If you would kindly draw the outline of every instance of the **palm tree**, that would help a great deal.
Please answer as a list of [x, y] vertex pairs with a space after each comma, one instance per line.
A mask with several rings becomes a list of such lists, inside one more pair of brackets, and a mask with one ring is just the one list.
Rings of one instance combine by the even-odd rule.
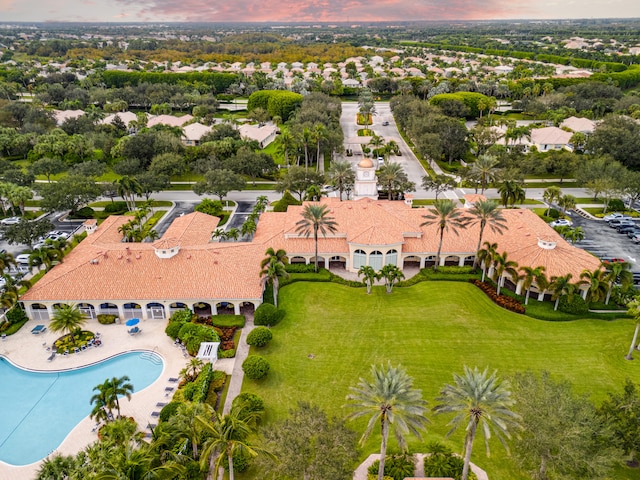
[[234, 480], [234, 472], [233, 457], [234, 453], [246, 453], [253, 457], [262, 454], [270, 455], [267, 451], [250, 443], [249, 438], [253, 431], [251, 425], [255, 425], [255, 416], [260, 415], [259, 412], [248, 411], [241, 403], [240, 407], [233, 407], [229, 414], [223, 415], [213, 411], [213, 421], [210, 416], [199, 416], [197, 420], [208, 438], [205, 442], [201, 454], [201, 466], [204, 468], [208, 466], [209, 457], [215, 456], [215, 471], [219, 470], [226, 458], [228, 462], [229, 480]]
[[300, 141], [303, 145], [305, 157], [305, 169], [308, 169], [309, 159], [309, 146], [313, 140], [313, 133], [311, 129], [305, 126], [300, 134]]
[[342, 195], [345, 190], [353, 187], [355, 180], [355, 174], [349, 161], [337, 161], [333, 162], [329, 171], [329, 177], [331, 184], [338, 189], [340, 197], [340, 201], [342, 201]]
[[[469, 211], [473, 218], [470, 222], [470, 225], [473, 226], [479, 223], [480, 229], [476, 252], [480, 250], [482, 243], [485, 226], [489, 225], [490, 230], [501, 235], [507, 228], [506, 220], [502, 214], [497, 203], [493, 200], [478, 200]], [[478, 254], [474, 259], [473, 268], [476, 269], [478, 264]]]
[[117, 189], [117, 194], [123, 198], [127, 205], [128, 211], [133, 211], [135, 208], [135, 196], [136, 194], [140, 195], [144, 192], [139, 182], [134, 178], [128, 176], [124, 176], [115, 182]]
[[390, 363], [385, 367], [372, 365], [372, 371], [373, 381], [368, 381], [360, 377], [358, 387], [350, 387], [351, 393], [346, 398], [351, 402], [348, 406], [355, 409], [347, 418], [352, 419], [370, 415], [367, 426], [360, 440], [361, 445], [365, 442], [375, 427], [376, 423], [380, 424], [382, 438], [381, 443], [378, 480], [383, 479], [389, 429], [393, 427], [396, 439], [400, 447], [405, 451], [407, 446], [405, 437], [409, 432], [420, 438], [420, 431], [425, 428], [427, 421], [425, 416], [427, 403], [422, 397], [422, 391], [413, 387], [413, 379], [400, 366], [392, 367]]
[[275, 258], [277, 262], [281, 263], [284, 265], [288, 264], [288, 259], [286, 251], [282, 249], [275, 250], [273, 247], [269, 247], [265, 253], [266, 257], [261, 261], [260, 266], [262, 269], [270, 263], [272, 258]]
[[466, 228], [469, 220], [462, 217], [462, 211], [456, 208], [455, 204], [452, 200], [446, 199], [443, 199], [434, 201], [434, 208], [429, 210], [429, 214], [422, 216], [426, 220], [419, 226], [431, 225], [436, 224], [439, 229], [439, 244], [433, 271], [436, 271], [440, 261], [440, 257], [443, 241], [444, 232], [450, 228], [458, 236], [458, 228]]
[[321, 150], [321, 146], [324, 141], [328, 138], [328, 133], [327, 129], [324, 124], [318, 122], [313, 125], [313, 137], [316, 143], [316, 170], [320, 172], [324, 172], [324, 163], [320, 158]]
[[463, 375], [454, 374], [454, 384], [448, 384], [442, 389], [438, 398], [439, 404], [434, 407], [435, 413], [455, 413], [456, 415], [449, 423], [452, 427], [448, 436], [461, 426], [465, 427], [466, 433], [464, 449], [464, 464], [461, 479], [467, 480], [468, 476], [473, 445], [479, 426], [484, 434], [487, 456], [489, 452], [489, 441], [492, 429], [507, 450], [506, 439], [510, 438], [509, 428], [519, 428], [519, 416], [510, 409], [514, 402], [511, 396], [508, 383], [499, 381], [495, 372], [489, 376], [486, 368], [482, 373], [476, 367], [472, 370], [465, 365]]
[[283, 154], [286, 165], [290, 165], [289, 159], [289, 155], [295, 148], [295, 137], [287, 130], [283, 130], [281, 134], [277, 138], [277, 142], [276, 147], [278, 152]]
[[31, 188], [24, 186], [17, 186], [10, 189], [8, 193], [8, 198], [14, 205], [19, 207], [21, 212], [21, 216], [24, 217], [25, 213], [25, 205], [27, 201], [33, 199], [33, 192]]
[[496, 179], [499, 171], [497, 167], [498, 161], [496, 158], [490, 155], [482, 155], [471, 165], [471, 175], [478, 179], [481, 186], [481, 193], [483, 194], [488, 185]]
[[577, 288], [575, 284], [571, 283], [572, 276], [573, 275], [569, 273], [563, 276], [555, 276], [551, 278], [550, 287], [552, 291], [552, 297], [555, 301], [554, 307], [554, 311], [557, 310], [560, 298], [566, 294], [571, 300]]
[[633, 275], [630, 270], [630, 263], [626, 262], [612, 262], [605, 265], [607, 272], [607, 279], [609, 283], [609, 287], [606, 295], [605, 304], [608, 304], [609, 302], [614, 285], [619, 282], [626, 289], [633, 281]]
[[67, 332], [70, 334], [72, 343], [74, 342], [74, 331], [77, 329], [82, 327], [88, 320], [85, 314], [75, 305], [72, 306], [68, 305], [62, 305], [54, 311], [49, 327], [54, 332]]
[[127, 375], [120, 377], [113, 377], [109, 382], [110, 387], [108, 391], [109, 396], [108, 400], [113, 403], [118, 413], [118, 418], [121, 418], [121, 414], [119, 397], [123, 396], [130, 400], [134, 389], [133, 385], [130, 383], [130, 379]]
[[[284, 264], [280, 261], [278, 261], [276, 256], [273, 256], [268, 259], [268, 263], [262, 267], [260, 275], [265, 283], [270, 282], [272, 283], [274, 301], [274, 305], [278, 307], [278, 300], [279, 278], [288, 278], [289, 274], [286, 271]], [[316, 259], [316, 272], [317, 270], [317, 257]]]
[[591, 271], [585, 269], [580, 275], [580, 280], [579, 284], [588, 285], [587, 302], [600, 302], [606, 297], [608, 290], [609, 282], [607, 272], [599, 268], [598, 269]]
[[562, 214], [565, 215], [567, 210], [569, 210], [575, 208], [577, 202], [576, 198], [572, 195], [567, 194], [562, 196], [558, 199], [558, 203], [559, 205], [562, 209]]
[[44, 247], [34, 250], [29, 256], [29, 267], [38, 266], [45, 266], [45, 272], [48, 272], [51, 268], [54, 261], [59, 261], [62, 257], [62, 252], [55, 248], [46, 246], [42, 246]]
[[638, 335], [640, 328], [640, 297], [635, 297], [633, 301], [632, 301], [627, 304], [627, 313], [634, 318], [634, 320], [636, 323], [635, 329], [633, 337], [628, 354], [624, 357], [628, 360], [633, 360], [633, 351], [636, 345]]
[[516, 203], [523, 203], [526, 198], [526, 194], [525, 191], [520, 183], [514, 180], [505, 180], [498, 189], [502, 202], [505, 207], [509, 207], [510, 204], [512, 208]]
[[364, 278], [364, 282], [366, 286], [367, 290], [367, 294], [370, 294], [373, 285], [376, 280], [379, 279], [379, 276], [373, 268], [373, 267], [366, 265], [362, 265], [358, 271], [358, 277], [363, 276]]
[[0, 273], [4, 271], [12, 266], [16, 266], [17, 264], [13, 255], [10, 253], [6, 251], [2, 251], [1, 253], [0, 251]]
[[160, 442], [165, 442], [170, 445], [178, 445], [187, 442], [191, 445], [192, 459], [199, 460], [199, 447], [204, 440], [204, 429], [199, 418], [210, 418], [213, 413], [212, 407], [205, 403], [194, 403], [190, 402], [180, 404], [177, 409], [175, 415], [171, 416], [163, 432], [165, 438], [161, 438]]
[[500, 290], [503, 285], [504, 287], [505, 274], [507, 274], [512, 280], [516, 278], [517, 274], [518, 264], [514, 261], [508, 260], [508, 255], [506, 251], [501, 254], [497, 254], [494, 258], [495, 266], [496, 281], [497, 285], [497, 295], [500, 295]]
[[192, 358], [185, 367], [181, 370], [180, 375], [184, 379], [189, 382], [191, 382], [195, 380], [202, 369], [204, 365], [203, 361], [198, 358]]
[[112, 408], [112, 404], [109, 392], [111, 388], [110, 380], [106, 380], [92, 389], [96, 393], [91, 397], [90, 402], [94, 407], [90, 414], [90, 418], [100, 421], [108, 421], [113, 419]]
[[296, 232], [307, 237], [313, 234], [315, 246], [315, 272], [318, 273], [318, 232], [322, 233], [326, 238], [327, 231], [333, 233], [337, 231], [337, 224], [333, 217], [329, 217], [329, 207], [325, 204], [309, 204], [304, 207], [302, 214], [302, 219], [296, 223]]
[[391, 294], [394, 285], [398, 280], [404, 278], [403, 272], [395, 265], [391, 264], [388, 264], [383, 266], [379, 273], [380, 277], [385, 279], [385, 284], [387, 293]]
[[550, 211], [552, 204], [556, 201], [562, 196], [562, 192], [560, 188], [556, 186], [550, 186], [544, 190], [543, 195], [543, 200], [547, 203], [548, 207], [545, 216], [549, 216]]
[[523, 284], [522, 285], [526, 292], [525, 299], [525, 305], [529, 305], [528, 304], [530, 293], [531, 285], [535, 282], [539, 289], [541, 288], [538, 282], [544, 276], [545, 268], [544, 266], [539, 266], [534, 268], [529, 266], [521, 267]]
[[479, 263], [482, 265], [483, 273], [481, 281], [484, 282], [488, 266], [490, 270], [497, 252], [498, 244], [485, 241], [483, 249], [479, 249], [476, 256]]
[[388, 162], [383, 165], [378, 172], [378, 181], [380, 185], [384, 187], [388, 194], [388, 200], [391, 201], [393, 197], [393, 193], [397, 191], [400, 186], [408, 182], [408, 178], [402, 166], [396, 162]]

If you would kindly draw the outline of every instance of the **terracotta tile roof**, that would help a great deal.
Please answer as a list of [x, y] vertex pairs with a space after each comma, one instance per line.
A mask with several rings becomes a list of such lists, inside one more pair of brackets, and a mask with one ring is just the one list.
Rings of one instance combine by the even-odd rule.
[[199, 212], [195, 212], [190, 214], [181, 216], [176, 218], [165, 232], [162, 238], [176, 238], [182, 246], [190, 245], [200, 245], [208, 243], [211, 239], [211, 234], [218, 226], [220, 218]]

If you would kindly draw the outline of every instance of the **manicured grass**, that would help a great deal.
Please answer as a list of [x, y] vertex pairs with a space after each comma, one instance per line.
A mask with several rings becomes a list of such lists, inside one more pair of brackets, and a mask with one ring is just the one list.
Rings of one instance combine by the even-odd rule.
[[524, 185], [525, 189], [528, 188], [547, 188], [551, 186], [557, 186], [561, 188], [579, 188], [582, 186], [576, 182], [570, 182], [564, 181], [563, 183], [557, 182], [548, 182], [542, 181], [540, 182], [526, 182]]
[[541, 201], [532, 199], [525, 199], [523, 203], [525, 205], [543, 205], [545, 204]]
[[[331, 415], [344, 416], [348, 410], [343, 407], [350, 386], [356, 385], [360, 377], [369, 378], [370, 365], [390, 362], [403, 364], [432, 407], [440, 389], [467, 365], [498, 370], [501, 377], [529, 369], [534, 371], [549, 370], [554, 376], [572, 381], [577, 392], [589, 395], [598, 403], [611, 391], [619, 389], [627, 376], [640, 382], [640, 363], [626, 361], [624, 357], [633, 333], [633, 321], [624, 319], [615, 321], [583, 320], [568, 322], [547, 322], [512, 313], [497, 307], [477, 287], [461, 282], [424, 282], [409, 288], [395, 288], [391, 295], [386, 294], [383, 287], [375, 287], [370, 297], [364, 288], [355, 289], [334, 284], [297, 282], [281, 288], [280, 305], [287, 313], [282, 322], [273, 329], [274, 339], [267, 347], [251, 352], [263, 355], [270, 363], [271, 369], [267, 378], [259, 382], [245, 380], [243, 390], [258, 394], [265, 399], [267, 410], [266, 424], [285, 417], [288, 410], [302, 400], [314, 402]], [[492, 480], [523, 479], [527, 478], [504, 452], [500, 444], [492, 440], [492, 456], [487, 458], [480, 438], [473, 455], [473, 460], [487, 470]], [[411, 451], [419, 451], [431, 440], [444, 440], [450, 417], [431, 416], [431, 423], [423, 442], [411, 438]], [[380, 438], [376, 433], [362, 449], [361, 459], [378, 450]], [[461, 450], [463, 431], [446, 440], [455, 451]], [[365, 420], [349, 423], [357, 432], [363, 432]], [[634, 478], [625, 468], [616, 478]]]
[[[161, 201], [151, 200], [152, 204], [152, 207], [168, 207], [172, 206], [173, 202], [169, 201]], [[102, 201], [94, 202], [88, 205], [89, 207], [94, 208], [98, 207], [99, 208], [103, 208], [112, 203], [109, 199], [106, 201]], [[138, 207], [140, 207], [147, 203], [144, 201], [136, 201], [135, 204]], [[121, 200], [116, 200], [119, 201]]]
[[577, 198], [576, 199], [576, 203], [579, 204], [604, 204], [604, 200], [600, 199], [593, 199], [593, 197], [579, 197]]

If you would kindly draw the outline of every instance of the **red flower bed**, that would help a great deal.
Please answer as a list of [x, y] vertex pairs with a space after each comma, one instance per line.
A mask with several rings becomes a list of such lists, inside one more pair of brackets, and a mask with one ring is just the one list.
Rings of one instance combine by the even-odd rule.
[[523, 314], [525, 313], [525, 307], [520, 302], [513, 298], [505, 295], [497, 295], [497, 292], [493, 285], [487, 282], [482, 282], [476, 279], [473, 279], [469, 281], [482, 290], [493, 302], [502, 307], [513, 312]]
[[219, 336], [221, 341], [220, 348], [222, 350], [228, 350], [236, 348], [234, 341], [234, 335], [237, 327], [214, 327], [215, 331], [217, 332]]

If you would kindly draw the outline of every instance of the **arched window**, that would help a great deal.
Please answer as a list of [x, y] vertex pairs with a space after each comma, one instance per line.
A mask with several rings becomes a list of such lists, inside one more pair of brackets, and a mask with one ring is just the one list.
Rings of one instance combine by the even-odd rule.
[[387, 251], [385, 259], [385, 265], [389, 264], [397, 266], [398, 254], [397, 250], [393, 249], [392, 249], [388, 251]]
[[354, 268], [359, 270], [362, 266], [366, 265], [366, 254], [363, 250], [357, 249], [359, 250], [355, 250], [353, 257], [353, 266]]
[[369, 256], [369, 264], [373, 269], [377, 271], [381, 269], [382, 267], [383, 258], [383, 254], [379, 251], [373, 251]]

